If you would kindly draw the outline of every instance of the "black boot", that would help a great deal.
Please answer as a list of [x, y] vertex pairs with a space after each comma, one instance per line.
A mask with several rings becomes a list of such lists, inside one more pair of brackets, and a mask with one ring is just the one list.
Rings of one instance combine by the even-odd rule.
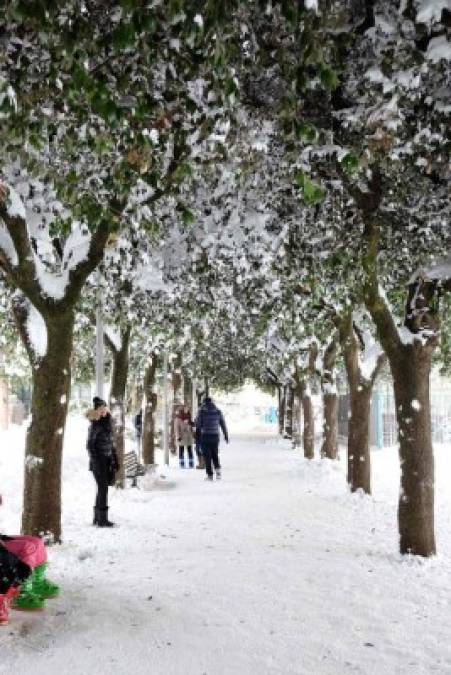
[[99, 517], [99, 511], [97, 507], [94, 507], [93, 512], [94, 513], [93, 518], [93, 526], [98, 525]]
[[97, 525], [100, 527], [114, 527], [115, 525], [116, 524], [108, 520], [108, 508], [104, 509], [98, 509], [98, 516]]

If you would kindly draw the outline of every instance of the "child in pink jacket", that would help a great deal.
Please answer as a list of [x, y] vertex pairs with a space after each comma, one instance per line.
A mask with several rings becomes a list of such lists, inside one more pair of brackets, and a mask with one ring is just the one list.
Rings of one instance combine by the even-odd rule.
[[[59, 594], [59, 587], [44, 577], [47, 567], [47, 553], [43, 540], [39, 537], [24, 535], [9, 536], [0, 534], [0, 545], [16, 559], [20, 561], [30, 568], [31, 572], [30, 576], [24, 580], [20, 587], [20, 591], [12, 587], [0, 596], [0, 626], [8, 622], [8, 610], [12, 603], [14, 609], [31, 610], [38, 610], [43, 609], [45, 599], [54, 598]], [[0, 506], [3, 501], [0, 494]]]

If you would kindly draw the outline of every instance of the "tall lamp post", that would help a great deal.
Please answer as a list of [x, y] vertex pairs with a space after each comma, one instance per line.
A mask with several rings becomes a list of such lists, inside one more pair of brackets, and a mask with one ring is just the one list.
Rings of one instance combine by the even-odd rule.
[[97, 292], [96, 315], [96, 391], [96, 395], [103, 399], [104, 395], [104, 328], [103, 323], [102, 300], [100, 283], [101, 277], [100, 270], [97, 270]]
[[163, 443], [164, 461], [167, 466], [169, 466], [169, 457], [168, 414], [168, 351], [164, 350], [163, 369], [163, 437]]

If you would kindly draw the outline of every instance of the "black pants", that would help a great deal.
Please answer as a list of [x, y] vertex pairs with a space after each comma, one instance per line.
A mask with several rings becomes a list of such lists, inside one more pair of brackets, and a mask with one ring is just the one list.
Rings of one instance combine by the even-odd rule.
[[106, 458], [100, 458], [95, 460], [93, 470], [93, 474], [97, 484], [97, 494], [96, 496], [95, 507], [100, 510], [104, 510], [108, 508], [108, 498], [109, 476], [109, 460]]
[[212, 464], [216, 470], [220, 469], [219, 454], [219, 436], [215, 435], [204, 435], [201, 442], [202, 452], [205, 462], [206, 474], [211, 477], [213, 476]]
[[[192, 463], [193, 459], [193, 453], [192, 446], [190, 445], [188, 446], [187, 447], [187, 451], [189, 459]], [[180, 460], [184, 460], [184, 447], [186, 446], [180, 445], [179, 448], [179, 458]]]

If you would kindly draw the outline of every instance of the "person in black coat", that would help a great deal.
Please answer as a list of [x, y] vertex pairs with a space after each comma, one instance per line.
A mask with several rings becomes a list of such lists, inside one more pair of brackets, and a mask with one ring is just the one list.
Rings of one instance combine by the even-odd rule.
[[115, 475], [119, 467], [117, 456], [114, 445], [112, 418], [105, 401], [98, 397], [93, 398], [94, 409], [87, 412], [87, 416], [91, 423], [88, 434], [87, 447], [90, 460], [89, 467], [93, 474], [97, 484], [97, 494], [94, 509], [94, 517], [93, 524], [102, 527], [111, 527], [115, 524], [108, 520], [108, 486], [114, 484]]
[[141, 408], [134, 419], [135, 424], [136, 438], [138, 442], [139, 443], [142, 437], [142, 432], [143, 412]]

